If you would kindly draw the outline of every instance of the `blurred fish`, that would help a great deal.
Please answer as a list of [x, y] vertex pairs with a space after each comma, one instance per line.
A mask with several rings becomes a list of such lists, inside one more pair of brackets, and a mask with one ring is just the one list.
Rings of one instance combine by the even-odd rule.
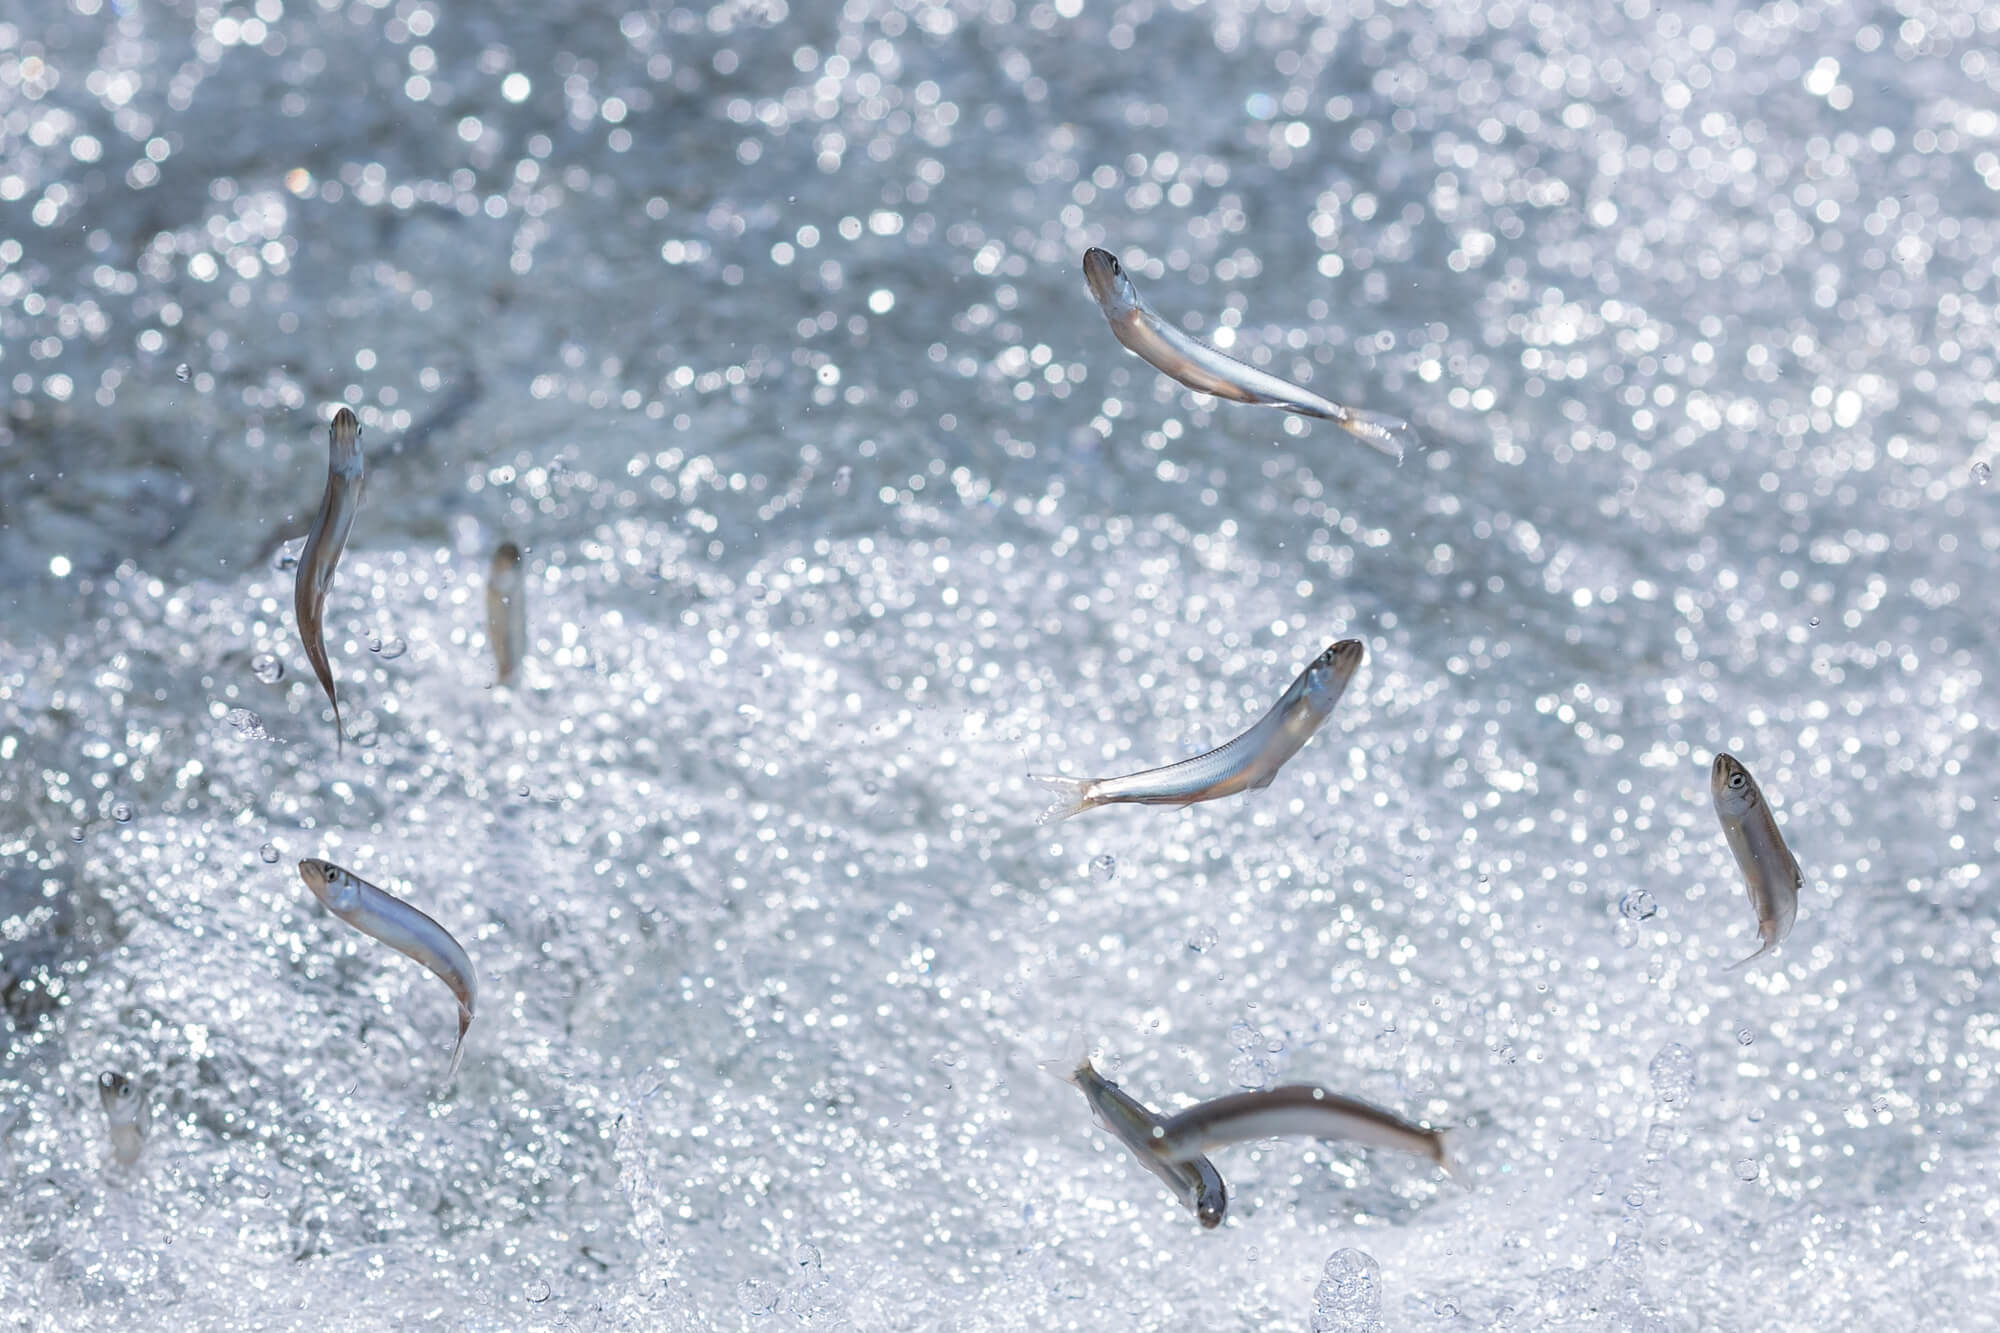
[[1726, 839], [1745, 880], [1750, 902], [1757, 916], [1761, 946], [1755, 953], [1726, 969], [1733, 972], [1769, 952], [1788, 935], [1795, 918], [1803, 877], [1778, 828], [1758, 784], [1738, 760], [1727, 753], [1717, 753], [1711, 767], [1711, 796]]
[[1194, 391], [1245, 404], [1273, 406], [1302, 415], [1332, 421], [1365, 443], [1401, 462], [1413, 429], [1407, 421], [1391, 415], [1346, 407], [1237, 359], [1188, 334], [1160, 316], [1144, 300], [1117, 259], [1101, 248], [1088, 249], [1083, 262], [1087, 283], [1119, 342], [1163, 373]]
[[329, 474], [321, 504], [300, 558], [295, 583], [295, 613], [300, 636], [307, 656], [334, 710], [338, 753], [344, 750], [344, 738], [332, 672], [323, 641], [323, 616], [325, 600], [361, 502], [364, 476], [359, 423], [352, 411], [343, 405], [336, 413], [329, 428]]
[[1315, 1085], [1288, 1085], [1267, 1090], [1226, 1095], [1199, 1104], [1161, 1121], [1152, 1133], [1151, 1149], [1168, 1161], [1186, 1161], [1213, 1149], [1264, 1139], [1295, 1136], [1350, 1142], [1411, 1153], [1430, 1159], [1461, 1184], [1470, 1185], [1449, 1154], [1449, 1133], [1425, 1128], [1361, 1100], [1339, 1096]]
[[526, 651], [525, 608], [525, 582], [519, 546], [507, 541], [497, 549], [492, 560], [486, 592], [489, 639], [495, 656], [498, 685], [510, 685]]
[[1210, 1161], [1199, 1154], [1186, 1161], [1171, 1161], [1151, 1149], [1152, 1132], [1161, 1120], [1154, 1113], [1097, 1072], [1088, 1057], [1083, 1059], [1069, 1072], [1059, 1075], [1082, 1091], [1101, 1124], [1118, 1138], [1147, 1168], [1160, 1178], [1206, 1229], [1220, 1226], [1228, 1207], [1225, 1182]]
[[367, 882], [343, 868], [323, 860], [305, 859], [297, 863], [302, 879], [328, 910], [352, 927], [392, 947], [427, 968], [447, 984], [459, 1004], [458, 1034], [444, 1083], [452, 1083], [463, 1059], [465, 1035], [473, 1018], [477, 980], [474, 966], [463, 948], [445, 928], [422, 911]]
[[1350, 639], [1334, 643], [1296, 678], [1278, 702], [1251, 728], [1220, 747], [1177, 763], [1121, 777], [1083, 780], [1037, 774], [1034, 779], [1058, 793], [1052, 803], [1037, 819], [1038, 825], [1059, 822], [1087, 809], [1116, 802], [1183, 806], [1269, 786], [1280, 768], [1301, 748], [1331, 713], [1361, 662], [1365, 652], [1360, 640]]
[[107, 1118], [114, 1157], [119, 1164], [128, 1166], [136, 1162], [142, 1152], [149, 1126], [149, 1114], [144, 1096], [136, 1085], [119, 1073], [107, 1071], [99, 1075], [98, 1086], [100, 1101]]

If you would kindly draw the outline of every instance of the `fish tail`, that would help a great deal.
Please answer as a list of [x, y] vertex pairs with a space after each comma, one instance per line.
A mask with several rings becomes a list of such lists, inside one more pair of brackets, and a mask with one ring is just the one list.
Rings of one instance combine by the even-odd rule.
[[1457, 1184], [1468, 1190], [1473, 1188], [1472, 1178], [1459, 1160], [1456, 1150], [1462, 1140], [1462, 1131], [1445, 1130], [1437, 1133], [1435, 1141], [1435, 1153], [1437, 1165]]
[[337, 698], [329, 691], [329, 697], [332, 708], [336, 730], [336, 743], [337, 757], [344, 757], [344, 732]]
[[443, 1084], [447, 1087], [454, 1082], [461, 1066], [465, 1051], [466, 1037], [472, 1018], [469, 1011], [461, 1007], [460, 1011], [458, 1035]]
[[1760, 948], [1751, 955], [1725, 968], [1725, 974], [1735, 972], [1747, 966], [1751, 963], [1769, 953], [1776, 946], [1777, 940], [1773, 938], [1764, 942]]
[[1351, 435], [1392, 458], [1400, 465], [1404, 458], [1407, 444], [1414, 440], [1414, 430], [1407, 420], [1388, 414], [1358, 409], [1348, 408], [1337, 423]]
[[1087, 794], [1090, 781], [1050, 775], [1033, 775], [1033, 779], [1054, 793], [1051, 802], [1037, 817], [1035, 822], [1039, 826], [1059, 823], [1079, 813], [1095, 804]]
[[1072, 1029], [1058, 1054], [1038, 1060], [1037, 1067], [1044, 1072], [1074, 1087], [1082, 1087], [1083, 1075], [1095, 1072], [1089, 1053], [1090, 1045], [1081, 1027]]

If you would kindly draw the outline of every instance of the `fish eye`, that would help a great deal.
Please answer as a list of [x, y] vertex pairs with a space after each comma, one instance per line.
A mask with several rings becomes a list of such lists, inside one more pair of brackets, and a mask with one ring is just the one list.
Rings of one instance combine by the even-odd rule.
[[1745, 774], [1738, 772], [1731, 775], [1728, 781], [1728, 786], [1732, 789], [1740, 790], [1745, 784]]

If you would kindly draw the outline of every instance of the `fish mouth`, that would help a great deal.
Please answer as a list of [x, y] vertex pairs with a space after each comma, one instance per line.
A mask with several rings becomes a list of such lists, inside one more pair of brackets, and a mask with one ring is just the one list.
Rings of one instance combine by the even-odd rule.
[[1726, 752], [1717, 752], [1711, 767], [1711, 781], [1713, 786], [1719, 790], [1725, 787], [1730, 777], [1735, 773], [1745, 771], [1739, 761]]
[[1083, 267], [1086, 281], [1093, 296], [1101, 305], [1118, 299], [1118, 281], [1122, 276], [1122, 270], [1116, 258], [1104, 249], [1093, 247], [1086, 251], [1083, 260]]
[[316, 892], [323, 890], [328, 886], [330, 865], [323, 861], [309, 858], [298, 861], [298, 869], [303, 881]]
[[1344, 639], [1333, 644], [1318, 658], [1318, 664], [1339, 670], [1350, 670], [1358, 666], [1364, 656], [1365, 650], [1363, 642], [1358, 639]]

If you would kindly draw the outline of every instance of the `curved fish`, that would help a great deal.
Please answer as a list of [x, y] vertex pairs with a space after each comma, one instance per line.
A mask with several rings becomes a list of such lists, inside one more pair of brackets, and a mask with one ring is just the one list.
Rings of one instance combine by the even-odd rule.
[[1171, 1161], [1151, 1149], [1151, 1135], [1161, 1118], [1095, 1070], [1087, 1057], [1062, 1077], [1082, 1091], [1100, 1123], [1124, 1144], [1138, 1160], [1162, 1180], [1205, 1229], [1213, 1229], [1221, 1224], [1227, 1211], [1227, 1191], [1222, 1176], [1205, 1156], [1197, 1155], [1186, 1161]]
[[144, 1095], [136, 1085], [119, 1073], [107, 1070], [98, 1077], [98, 1088], [101, 1104], [107, 1119], [114, 1158], [121, 1166], [135, 1163], [143, 1150], [149, 1126], [149, 1115]]
[[1455, 1180], [1467, 1183], [1450, 1154], [1450, 1133], [1426, 1128], [1359, 1099], [1344, 1097], [1315, 1085], [1288, 1085], [1266, 1090], [1232, 1094], [1206, 1101], [1163, 1120], [1154, 1129], [1149, 1147], [1166, 1161], [1185, 1161], [1217, 1148], [1264, 1139], [1295, 1136], [1351, 1142], [1415, 1154], [1431, 1160]]
[[499, 685], [510, 685], [526, 652], [525, 580], [519, 547], [511, 541], [500, 545], [493, 556], [486, 591], [489, 640], [494, 654]]
[[1087, 283], [1119, 342], [1157, 369], [1192, 390], [1240, 403], [1273, 406], [1305, 416], [1332, 421], [1361, 441], [1401, 462], [1413, 432], [1409, 422], [1391, 415], [1347, 407], [1233, 357], [1176, 327], [1153, 310], [1139, 293], [1119, 261], [1105, 249], [1091, 247], [1082, 260]]
[[304, 859], [297, 864], [302, 878], [322, 904], [339, 919], [423, 965], [447, 984], [459, 1004], [458, 1034], [444, 1083], [452, 1083], [463, 1059], [465, 1036], [474, 1015], [477, 981], [474, 965], [460, 944], [442, 925], [412, 905], [359, 878], [350, 871], [321, 859]]
[[333, 708], [338, 752], [344, 751], [344, 737], [332, 671], [324, 645], [323, 618], [325, 600], [361, 502], [364, 472], [359, 422], [351, 410], [343, 406], [336, 411], [329, 429], [329, 474], [321, 504], [300, 556], [295, 583], [295, 618], [306, 655]]
[[1711, 768], [1711, 795], [1725, 838], [1745, 879], [1749, 899], [1757, 918], [1761, 946], [1755, 953], [1726, 969], [1733, 971], [1770, 952], [1789, 932], [1796, 916], [1799, 892], [1803, 885], [1803, 874], [1784, 840], [1758, 784], [1740, 762], [1727, 753], [1717, 753]]
[[1267, 787], [1279, 771], [1329, 716], [1365, 656], [1361, 640], [1349, 639], [1334, 643], [1296, 678], [1280, 699], [1255, 725], [1220, 747], [1173, 764], [1117, 778], [1079, 779], [1037, 774], [1034, 779], [1058, 793], [1036, 823], [1059, 822], [1087, 809], [1116, 802], [1182, 806]]

